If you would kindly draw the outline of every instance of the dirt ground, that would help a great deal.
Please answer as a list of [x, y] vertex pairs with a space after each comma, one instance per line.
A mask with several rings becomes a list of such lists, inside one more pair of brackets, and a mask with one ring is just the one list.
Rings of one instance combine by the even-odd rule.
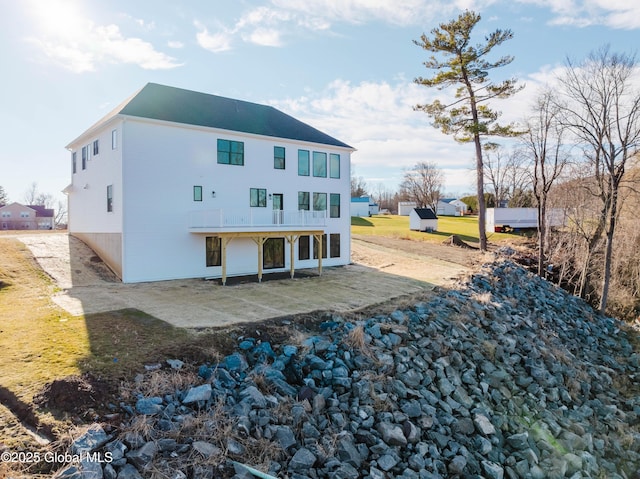
[[316, 270], [303, 270], [301, 276], [293, 279], [265, 280], [261, 283], [251, 282], [222, 286], [217, 282], [197, 279], [128, 284], [120, 283], [86, 244], [64, 233], [53, 232], [45, 234], [20, 234], [15, 236], [27, 246], [43, 269], [58, 284], [52, 300], [73, 315], [87, 314], [129, 308], [136, 308], [179, 327], [196, 328], [217, 327], [321, 310], [344, 312], [355, 310], [405, 295], [430, 291], [434, 285], [445, 285], [466, 270], [479, 256], [478, 252], [456, 247], [405, 240], [367, 236], [352, 237], [352, 264], [343, 267], [325, 268], [319, 277]]

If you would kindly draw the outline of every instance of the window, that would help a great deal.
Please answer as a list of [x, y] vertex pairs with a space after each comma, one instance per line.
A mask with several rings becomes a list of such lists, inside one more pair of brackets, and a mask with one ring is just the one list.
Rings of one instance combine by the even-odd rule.
[[221, 266], [221, 241], [220, 237], [215, 236], [213, 237], [206, 237], [206, 267]]
[[74, 175], [77, 171], [77, 152], [73, 152], [72, 155], [72, 172]]
[[330, 257], [333, 258], [340, 257], [340, 234], [330, 234]]
[[10, 218], [11, 216], [11, 212], [9, 211], [3, 211], [1, 216], [4, 218]]
[[112, 212], [113, 210], [113, 185], [108, 185], [107, 188], [107, 212]]
[[306, 260], [310, 259], [310, 236], [300, 236], [298, 240], [298, 260]]
[[313, 152], [313, 177], [327, 177], [327, 154], [320, 152]]
[[310, 210], [309, 197], [310, 197], [309, 192], [298, 192], [298, 210]]
[[325, 193], [313, 193], [313, 210], [316, 211], [326, 211], [327, 207], [327, 194]]
[[332, 194], [334, 193], [330, 194], [330, 217], [333, 218], [339, 218], [340, 216], [340, 194]]
[[29, 218], [29, 216], [30, 216], [28, 212], [20, 212], [20, 217], [23, 218]]
[[266, 207], [266, 202], [267, 204], [266, 197], [267, 197], [266, 193], [266, 189], [250, 188], [250, 207]]
[[203, 200], [202, 191], [202, 186], [194, 186], [193, 189], [193, 201], [201, 202]]
[[[322, 258], [327, 258], [327, 235], [323, 233], [322, 238]], [[313, 257], [314, 259], [318, 259], [318, 241], [314, 239], [313, 248]]]
[[217, 162], [221, 164], [240, 165], [244, 165], [244, 143], [230, 140], [218, 139], [217, 142]]
[[285, 149], [284, 147], [274, 146], [274, 169], [285, 169]]
[[87, 146], [83, 146], [85, 147], [82, 147], [82, 170], [85, 170], [87, 166], [88, 147]]
[[330, 162], [330, 178], [340, 178], [340, 155], [338, 154], [330, 154], [329, 158]]
[[117, 149], [118, 145], [118, 131], [116, 130], [112, 130], [111, 137], [112, 150], [113, 150]]
[[309, 176], [310, 158], [309, 151], [305, 150], [298, 150], [298, 176]]
[[94, 140], [92, 145], [93, 147], [93, 155], [95, 156], [99, 154], [99, 140], [97, 139], [95, 140]]

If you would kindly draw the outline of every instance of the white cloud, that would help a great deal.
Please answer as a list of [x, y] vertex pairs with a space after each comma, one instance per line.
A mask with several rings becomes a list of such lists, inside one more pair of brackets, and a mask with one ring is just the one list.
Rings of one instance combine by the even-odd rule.
[[183, 42], [173, 40], [175, 41], [169, 41], [167, 42], [167, 46], [170, 48], [176, 49], [180, 49], [184, 48], [185, 44]]
[[52, 61], [74, 72], [79, 73], [96, 70], [97, 66], [106, 62], [135, 64], [145, 69], [168, 69], [180, 66], [174, 58], [156, 50], [152, 44], [139, 38], [124, 36], [116, 24], [98, 25], [79, 12], [76, 3], [50, 0], [46, 2], [39, 2], [32, 4], [32, 13], [39, 22], [38, 35], [27, 39], [35, 45]]
[[585, 0], [581, 1], [569, 0], [516, 0], [520, 3], [531, 4], [550, 9], [556, 16], [549, 23], [556, 25], [570, 25], [580, 27], [595, 25], [602, 25], [616, 29], [640, 29], [640, 3], [628, 0]]
[[211, 34], [205, 26], [196, 21], [195, 24], [200, 31], [196, 34], [196, 38], [200, 46], [205, 49], [215, 53], [218, 53], [230, 50], [231, 48], [232, 35], [225, 31]]

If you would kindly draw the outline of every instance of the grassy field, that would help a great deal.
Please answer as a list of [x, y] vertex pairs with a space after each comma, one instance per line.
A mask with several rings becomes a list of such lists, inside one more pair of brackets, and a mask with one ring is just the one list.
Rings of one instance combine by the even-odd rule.
[[[442, 216], [438, 218], [438, 232], [428, 233], [409, 230], [409, 217], [393, 215], [375, 215], [367, 218], [361, 217], [352, 217], [351, 221], [353, 234], [386, 236], [390, 237], [415, 240], [420, 241], [441, 242], [452, 235], [457, 235], [463, 240], [470, 243], [478, 243], [478, 222], [476, 216], [455, 217]], [[498, 233], [488, 233], [489, 242], [500, 242], [506, 240], [512, 240], [518, 236], [512, 234]]]

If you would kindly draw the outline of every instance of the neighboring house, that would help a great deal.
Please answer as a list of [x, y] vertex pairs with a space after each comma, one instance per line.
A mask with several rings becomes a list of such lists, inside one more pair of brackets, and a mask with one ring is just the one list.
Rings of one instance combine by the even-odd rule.
[[[537, 229], [538, 223], [537, 208], [486, 208], [486, 232], [503, 232], [511, 230], [530, 229]], [[565, 225], [566, 221], [562, 209], [549, 209], [546, 216], [548, 227], [556, 227]]]
[[354, 148], [272, 107], [150, 83], [66, 146], [71, 154], [71, 184], [65, 189], [69, 203], [69, 233], [88, 243], [125, 283], [186, 278], [221, 278], [225, 282], [227, 276], [257, 274], [260, 280], [264, 270], [275, 272], [314, 267], [344, 265], [350, 263], [350, 156]]
[[436, 212], [438, 216], [458, 216], [460, 215], [455, 205], [451, 204], [446, 200], [439, 200], [437, 204], [437, 210]]
[[37, 230], [51, 230], [54, 226], [54, 210], [46, 208], [41, 205], [23, 205], [15, 202], [7, 205], [0, 206], [0, 229], [7, 230], [22, 230], [26, 229]]
[[448, 202], [452, 205], [455, 206], [458, 213], [457, 216], [463, 216], [469, 213], [469, 206], [465, 203], [462, 201], [458, 199], [454, 199], [454, 200]]
[[351, 197], [351, 216], [362, 217], [366, 216], [370, 216], [374, 214], [378, 214], [379, 210], [378, 204], [374, 203], [369, 196], [363, 196], [359, 197]]
[[412, 210], [416, 208], [417, 204], [414, 202], [398, 202], [398, 215], [403, 216], [409, 216]]
[[414, 208], [409, 215], [410, 230], [421, 231], [437, 231], [438, 223], [438, 218], [431, 208]]

